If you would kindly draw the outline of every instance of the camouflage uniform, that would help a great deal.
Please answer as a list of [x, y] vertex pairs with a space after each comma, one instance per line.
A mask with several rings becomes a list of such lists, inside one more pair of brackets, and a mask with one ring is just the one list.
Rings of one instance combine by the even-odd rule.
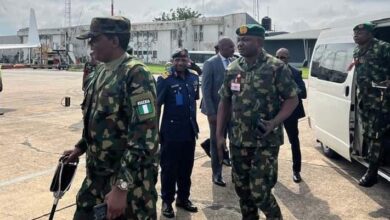
[[363, 134], [364, 140], [368, 147], [368, 159], [371, 166], [378, 167], [379, 165], [379, 161], [383, 148], [382, 144], [386, 134], [390, 129], [390, 94], [389, 89], [385, 90], [382, 90], [383, 94], [381, 94], [381, 89], [374, 88], [371, 83], [378, 83], [390, 79], [390, 44], [386, 42], [381, 41], [374, 38], [370, 43], [368, 47], [362, 48], [357, 47], [354, 52], [355, 68], [358, 90], [358, 103], [360, 116], [363, 127]]
[[126, 211], [126, 219], [156, 219], [156, 204], [157, 196], [155, 185], [157, 181], [158, 167], [157, 123], [155, 108], [156, 102], [156, 92], [154, 78], [144, 65], [126, 53], [121, 58], [119, 65], [111, 71], [106, 69], [106, 64], [99, 64], [94, 75], [86, 88], [85, 99], [83, 106], [84, 124], [83, 137], [76, 146], [86, 151], [86, 159], [87, 175], [77, 196], [77, 208], [74, 219], [92, 219], [91, 212], [92, 206], [104, 202], [104, 197], [111, 189], [118, 179], [122, 179], [129, 183], [128, 192], [128, 207]]
[[[232, 158], [232, 178], [235, 185], [235, 189], [240, 199], [240, 203], [243, 219], [258, 219], [258, 207], [262, 210], [269, 219], [281, 219], [282, 217], [280, 209], [271, 191], [277, 181], [278, 154], [280, 145], [283, 144], [283, 130], [281, 124], [276, 127], [269, 135], [262, 139], [257, 139], [253, 131], [256, 130], [257, 125], [256, 121], [259, 117], [265, 120], [271, 120], [278, 114], [282, 103], [281, 99], [287, 99], [297, 95], [297, 87], [292, 78], [289, 68], [282, 62], [263, 51], [254, 65], [248, 65], [243, 57], [236, 60], [229, 66], [222, 87], [219, 92], [222, 99], [227, 99], [231, 101], [232, 107], [230, 147]], [[232, 82], [240, 83], [240, 91], [233, 91], [231, 88]]]

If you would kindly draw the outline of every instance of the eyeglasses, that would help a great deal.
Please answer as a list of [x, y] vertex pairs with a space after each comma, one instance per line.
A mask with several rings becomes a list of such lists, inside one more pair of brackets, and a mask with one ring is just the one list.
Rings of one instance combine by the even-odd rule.
[[289, 57], [283, 56], [277, 56], [275, 57], [282, 60], [283, 59], [287, 59]]

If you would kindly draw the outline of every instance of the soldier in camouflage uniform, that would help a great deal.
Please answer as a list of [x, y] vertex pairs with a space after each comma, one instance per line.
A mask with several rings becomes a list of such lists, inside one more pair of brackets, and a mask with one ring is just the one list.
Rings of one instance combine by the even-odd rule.
[[[354, 60], [358, 92], [358, 104], [360, 117], [363, 127], [363, 135], [364, 141], [368, 148], [368, 154], [369, 166], [367, 171], [359, 181], [360, 186], [370, 187], [377, 183], [377, 172], [380, 164], [380, 160], [383, 153], [384, 143], [385, 138], [390, 138], [390, 80], [390, 44], [379, 40], [373, 37], [373, 31], [375, 26], [371, 23], [364, 23], [358, 25], [353, 28], [354, 34], [354, 41], [358, 44], [354, 52]], [[375, 84], [384, 88], [375, 88]]]
[[283, 62], [267, 53], [262, 49], [265, 31], [262, 26], [249, 24], [242, 26], [236, 30], [238, 37], [238, 50], [242, 56], [229, 65], [223, 84], [219, 92], [221, 99], [218, 109], [217, 120], [217, 143], [220, 161], [223, 157], [223, 150], [225, 146], [224, 131], [231, 116], [231, 128], [230, 147], [232, 159], [232, 177], [236, 192], [240, 199], [240, 205], [243, 219], [259, 219], [258, 208], [266, 215], [267, 219], [282, 219], [281, 211], [271, 191], [277, 181], [277, 172], [279, 147], [283, 142], [283, 134], [282, 123], [293, 111], [298, 104], [297, 93], [297, 87], [291, 76], [290, 70]]
[[156, 109], [156, 91], [155, 80], [145, 65], [132, 57], [125, 52], [129, 41], [130, 33], [130, 21], [123, 17], [101, 17], [92, 19], [89, 32], [77, 38], [82, 39], [90, 39], [90, 44], [96, 59], [102, 63], [98, 64], [94, 75], [86, 87], [83, 105], [84, 127], [82, 137], [73, 150], [64, 152], [70, 162], [86, 152], [86, 161], [87, 175], [77, 196], [77, 208], [74, 216], [75, 220], [86, 220], [93, 219], [93, 206], [105, 202], [107, 206], [107, 219], [156, 219], [156, 209], [157, 193], [155, 187], [158, 171], [158, 131]]

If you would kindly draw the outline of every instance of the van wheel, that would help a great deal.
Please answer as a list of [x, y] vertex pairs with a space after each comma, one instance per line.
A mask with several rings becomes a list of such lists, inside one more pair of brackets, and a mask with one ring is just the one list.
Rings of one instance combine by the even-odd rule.
[[328, 157], [329, 158], [330, 158], [334, 159], [338, 157], [338, 154], [333, 150], [327, 146], [321, 143], [321, 145], [324, 155]]

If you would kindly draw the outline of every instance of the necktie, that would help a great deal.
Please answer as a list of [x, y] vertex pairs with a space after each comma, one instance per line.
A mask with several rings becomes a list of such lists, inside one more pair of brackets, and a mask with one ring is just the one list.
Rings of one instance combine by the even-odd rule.
[[227, 59], [224, 60], [225, 64], [225, 70], [227, 68], [230, 63], [231, 62]]

